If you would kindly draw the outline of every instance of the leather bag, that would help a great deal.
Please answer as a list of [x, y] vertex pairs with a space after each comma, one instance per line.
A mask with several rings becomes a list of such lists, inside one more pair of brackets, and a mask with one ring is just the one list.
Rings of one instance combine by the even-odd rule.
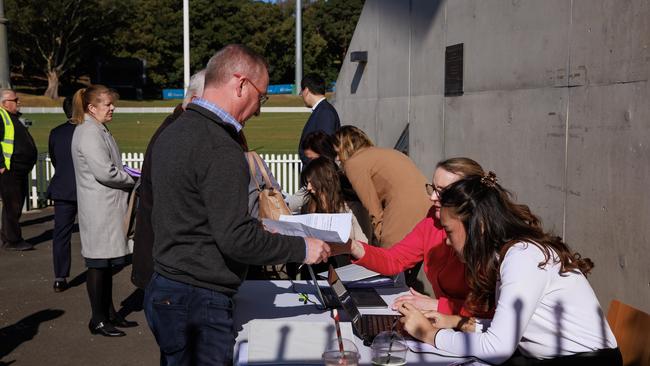
[[[247, 156], [251, 177], [254, 181], [257, 187], [259, 194], [259, 219], [267, 218], [269, 219], [278, 220], [281, 215], [292, 215], [282, 195], [283, 194], [274, 188], [268, 175], [261, 158], [256, 152], [249, 152]], [[256, 171], [259, 171], [262, 175], [264, 182], [264, 188], [261, 188], [257, 177]]]

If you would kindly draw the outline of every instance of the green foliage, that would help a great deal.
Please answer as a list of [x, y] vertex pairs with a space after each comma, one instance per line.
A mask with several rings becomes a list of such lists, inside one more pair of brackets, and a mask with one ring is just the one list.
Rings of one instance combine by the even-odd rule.
[[13, 70], [21, 73], [53, 78], [58, 87], [58, 79], [72, 69], [89, 60], [95, 55], [96, 45], [106, 43], [106, 38], [113, 30], [121, 18], [123, 0], [112, 1], [100, 0], [64, 0], [52, 1], [30, 0], [14, 1], [5, 1], [9, 34], [10, 56], [13, 63]]
[[[38, 54], [36, 38], [44, 38], [49, 44], [66, 43], [80, 44], [71, 52], [64, 72], [73, 69], [76, 75], [91, 71], [97, 56], [137, 57], [145, 60], [150, 86], [156, 89], [183, 86], [183, 68], [182, 1], [172, 0], [7, 0], [5, 4], [10, 24], [10, 47], [14, 70], [19, 65], [26, 75], [45, 70], [43, 60]], [[243, 43], [265, 56], [270, 66], [270, 83], [293, 83], [295, 50], [295, 1], [281, 1], [273, 3], [250, 0], [190, 0], [190, 20], [191, 68], [193, 72], [203, 68], [213, 53], [229, 43]], [[303, 1], [303, 68], [305, 72], [317, 72], [330, 82], [335, 80], [363, 5], [363, 0], [320, 0], [316, 1]], [[81, 18], [69, 10], [72, 5], [80, 8], [83, 14]], [[64, 33], [66, 29], [78, 23], [76, 31]]]

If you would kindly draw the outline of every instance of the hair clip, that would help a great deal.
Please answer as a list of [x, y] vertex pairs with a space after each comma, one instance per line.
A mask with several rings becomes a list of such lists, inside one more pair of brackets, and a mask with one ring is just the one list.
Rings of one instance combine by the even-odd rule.
[[490, 171], [482, 177], [480, 181], [481, 183], [490, 188], [494, 188], [497, 184], [498, 180], [495, 173], [491, 171]]

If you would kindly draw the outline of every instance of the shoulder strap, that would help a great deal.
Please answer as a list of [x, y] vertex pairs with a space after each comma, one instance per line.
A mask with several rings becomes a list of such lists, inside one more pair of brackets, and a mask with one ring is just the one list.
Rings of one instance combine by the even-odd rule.
[[269, 176], [268, 175], [263, 162], [260, 156], [255, 152], [253, 152], [253, 156], [262, 175], [267, 189], [274, 189]]
[[249, 167], [250, 174], [251, 178], [255, 182], [258, 192], [260, 189], [259, 182], [257, 181], [256, 174], [255, 164], [256, 164], [254, 157], [258, 155], [254, 152], [246, 152], [245, 154]]

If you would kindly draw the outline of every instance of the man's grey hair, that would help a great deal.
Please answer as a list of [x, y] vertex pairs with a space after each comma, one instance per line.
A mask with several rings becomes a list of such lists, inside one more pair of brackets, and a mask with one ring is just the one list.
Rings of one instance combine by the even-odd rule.
[[15, 90], [11, 89], [3, 88], [4, 89], [0, 89], [0, 103], [5, 101], [7, 99], [7, 95], [10, 93], [14, 93], [15, 95]]
[[268, 72], [268, 65], [263, 57], [248, 47], [240, 44], [231, 44], [224, 47], [212, 56], [207, 64], [205, 82], [209, 86], [220, 86], [226, 83], [232, 78], [234, 74], [241, 74], [250, 78], [259, 77]]
[[182, 103], [182, 107], [185, 108], [191, 101], [195, 97], [200, 97], [203, 93], [205, 81], [205, 69], [202, 69], [191, 76], [190, 80], [184, 99]]

